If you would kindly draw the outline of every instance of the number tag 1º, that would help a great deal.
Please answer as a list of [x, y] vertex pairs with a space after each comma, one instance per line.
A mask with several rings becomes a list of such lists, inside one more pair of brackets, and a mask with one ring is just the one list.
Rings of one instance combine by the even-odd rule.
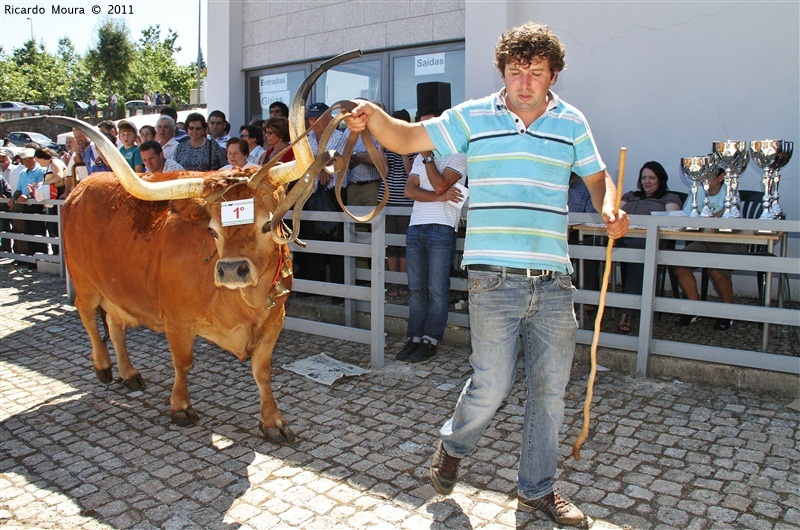
[[243, 224], [249, 224], [254, 223], [254, 199], [248, 199], [226, 202], [221, 202], [221, 218], [222, 226], [227, 226]]

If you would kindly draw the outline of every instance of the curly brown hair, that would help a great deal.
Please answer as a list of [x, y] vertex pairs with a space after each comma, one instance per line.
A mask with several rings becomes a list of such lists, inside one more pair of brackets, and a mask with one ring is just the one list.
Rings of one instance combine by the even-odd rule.
[[533, 22], [529, 22], [524, 25], [512, 28], [501, 36], [495, 48], [495, 65], [499, 70], [501, 75], [505, 75], [505, 67], [507, 63], [517, 63], [521, 66], [527, 67], [534, 62], [538, 62], [542, 59], [548, 59], [551, 72], [557, 73], [565, 69], [565, 49], [556, 36], [550, 30], [548, 26]]

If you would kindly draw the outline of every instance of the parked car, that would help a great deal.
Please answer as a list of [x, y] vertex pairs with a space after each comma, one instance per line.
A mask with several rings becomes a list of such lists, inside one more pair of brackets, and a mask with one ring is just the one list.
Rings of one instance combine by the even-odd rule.
[[130, 100], [125, 103], [125, 106], [129, 109], [134, 109], [140, 107], [144, 107], [148, 106], [146, 102], [143, 100]]
[[15, 101], [2, 101], [0, 104], [0, 110], [7, 111], [25, 111], [34, 110], [27, 105], [23, 103]]
[[34, 132], [19, 131], [15, 131], [7, 134], [6, 138], [13, 144], [19, 147], [23, 147], [30, 142], [34, 142], [44, 147], [46, 147], [55, 151], [60, 151], [59, 146], [50, 138], [42, 134]]
[[47, 105], [42, 104], [26, 103], [26, 105], [30, 108], [34, 110], [44, 111], [51, 110], [51, 108]]
[[[88, 110], [89, 106], [85, 102], [79, 101], [74, 101], [73, 103], [75, 110]], [[53, 104], [53, 109], [58, 110], [65, 110], [66, 106], [66, 102], [57, 102]]]

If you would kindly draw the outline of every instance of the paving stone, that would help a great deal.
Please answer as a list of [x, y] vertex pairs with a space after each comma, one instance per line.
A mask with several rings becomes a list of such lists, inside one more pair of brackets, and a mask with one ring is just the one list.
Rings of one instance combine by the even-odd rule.
[[[262, 439], [257, 428], [258, 392], [248, 366], [205, 340], [195, 340], [195, 362], [188, 385], [201, 420], [189, 429], [172, 426], [163, 401], [170, 394], [173, 374], [164, 336], [141, 328], [127, 331], [132, 360], [149, 384], [143, 391], [131, 392], [118, 383], [103, 385], [96, 381], [88, 355], [89, 344], [75, 309], [67, 304], [61, 279], [18, 270], [0, 258], [0, 297], [2, 301], [0, 375], [0, 523], [3, 527], [83, 530], [208, 528], [336, 530], [437, 528], [441, 530], [550, 529], [549, 519], [516, 510], [516, 484], [524, 406], [523, 373], [518, 374], [514, 388], [474, 453], [463, 459], [461, 476], [452, 496], [438, 496], [429, 483], [428, 468], [439, 428], [447, 418], [469, 374], [468, 349], [442, 345], [436, 358], [416, 368], [388, 359], [386, 368], [324, 387], [283, 369], [282, 365], [325, 351], [343, 361], [368, 368], [370, 354], [366, 346], [284, 330], [274, 353], [272, 382], [277, 404], [299, 437], [294, 446], [275, 446]], [[556, 487], [593, 518], [595, 530], [739, 529], [778, 530], [800, 527], [798, 414], [769, 396], [604, 371], [595, 386], [594, 426], [578, 460], [568, 458], [578, 430], [588, 368], [575, 365], [569, 388]], [[390, 348], [401, 347], [401, 338], [387, 337]]]

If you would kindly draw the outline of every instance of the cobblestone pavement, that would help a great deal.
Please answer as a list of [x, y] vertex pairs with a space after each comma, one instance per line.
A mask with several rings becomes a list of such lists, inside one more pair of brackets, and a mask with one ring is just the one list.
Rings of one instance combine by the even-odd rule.
[[[0, 267], [0, 525], [10, 528], [97, 529], [101, 528], [408, 529], [464, 529], [553, 528], [544, 518], [516, 511], [515, 488], [524, 395], [519, 381], [474, 454], [463, 461], [463, 476], [451, 497], [438, 496], [428, 482], [428, 466], [438, 428], [451, 410], [468, 372], [468, 350], [443, 347], [438, 357], [423, 365], [400, 364], [389, 355], [386, 368], [327, 387], [280, 368], [284, 364], [321, 352], [367, 368], [370, 354], [365, 346], [285, 331], [275, 351], [273, 387], [279, 406], [299, 437], [292, 447], [275, 446], [258, 437], [258, 395], [248, 364], [202, 340], [196, 342], [196, 359], [188, 384], [201, 418], [198, 426], [181, 428], [171, 425], [164, 400], [169, 396], [173, 374], [164, 336], [138, 328], [127, 335], [132, 358], [149, 385], [142, 391], [127, 391], [119, 382], [104, 386], [95, 379], [89, 357], [89, 343], [76, 313], [63, 294], [63, 280], [3, 263]], [[779, 529], [800, 528], [800, 473], [798, 413], [787, 408], [787, 400], [662, 380], [637, 379], [614, 372], [600, 372], [595, 389], [592, 430], [578, 462], [568, 457], [580, 427], [587, 372], [577, 366], [570, 384], [558, 482], [563, 492], [595, 520], [592, 528], [681, 529], [736, 528]], [[397, 336], [387, 341], [390, 352], [401, 345]]]

